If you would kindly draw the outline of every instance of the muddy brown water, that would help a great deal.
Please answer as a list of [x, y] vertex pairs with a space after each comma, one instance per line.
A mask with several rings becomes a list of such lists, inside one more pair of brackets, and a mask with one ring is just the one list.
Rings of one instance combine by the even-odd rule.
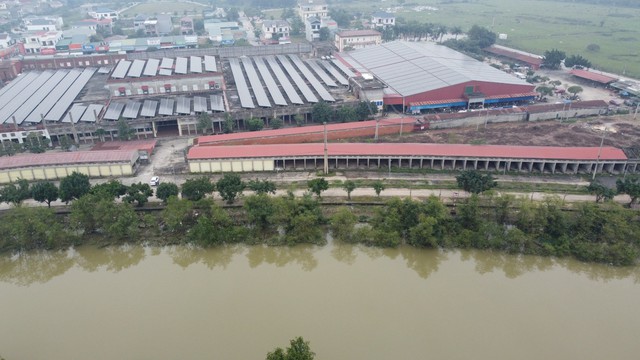
[[230, 246], [202, 250], [183, 246], [156, 248], [129, 246], [100, 249], [86, 247], [64, 252], [43, 252], [17, 256], [0, 256], [0, 357], [7, 359], [264, 359], [265, 353], [299, 335], [310, 341], [317, 359], [636, 359], [640, 358], [640, 269], [584, 264], [572, 260], [510, 255], [478, 251], [443, 251], [403, 248], [386, 250], [347, 245], [331, 244], [323, 247], [307, 246], [294, 247]]

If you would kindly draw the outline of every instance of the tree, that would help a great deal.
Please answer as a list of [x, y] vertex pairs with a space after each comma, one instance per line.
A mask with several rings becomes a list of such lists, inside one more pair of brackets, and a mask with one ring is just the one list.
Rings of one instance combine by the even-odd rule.
[[130, 140], [132, 139], [134, 135], [134, 131], [123, 117], [120, 117], [118, 121], [118, 138], [121, 140]]
[[250, 118], [247, 122], [247, 129], [250, 131], [259, 131], [263, 129], [264, 127], [264, 123], [262, 119], [258, 118]]
[[262, 34], [262, 30], [258, 28], [254, 28], [253, 34], [254, 32], [254, 37], [258, 39], [260, 38]]
[[350, 27], [351, 19], [354, 17], [344, 9], [337, 8], [333, 7], [331, 7], [329, 11], [329, 17], [336, 21], [336, 22], [340, 28], [348, 28]]
[[138, 207], [144, 206], [148, 200], [149, 197], [153, 196], [153, 191], [149, 184], [139, 182], [131, 185], [127, 188], [127, 192], [123, 199], [123, 201], [130, 204], [136, 202]]
[[600, 46], [597, 44], [592, 43], [588, 45], [587, 45], [586, 49], [591, 52], [596, 52], [600, 51]]
[[565, 63], [564, 63], [567, 68], [580, 67], [587, 68], [591, 68], [592, 66], [591, 62], [585, 58], [580, 55], [571, 55], [565, 59]]
[[473, 170], [466, 170], [456, 177], [458, 187], [470, 193], [477, 194], [493, 188], [498, 185], [490, 174], [483, 175], [479, 171]]
[[330, 33], [329, 29], [325, 27], [321, 27], [319, 31], [319, 41], [328, 41], [330, 37]]
[[283, 123], [282, 119], [278, 118], [272, 118], [270, 122], [270, 127], [273, 129], [279, 129], [283, 127]]
[[169, 182], [163, 182], [156, 188], [156, 197], [162, 200], [166, 204], [169, 198], [173, 196], [177, 197], [179, 193], [179, 188], [175, 183]]
[[32, 194], [31, 193], [28, 182], [24, 178], [17, 181], [18, 186], [11, 184], [5, 185], [0, 192], [0, 198], [2, 202], [10, 203], [15, 205], [19, 205], [23, 201], [30, 198]]
[[91, 188], [89, 180], [89, 176], [84, 174], [80, 173], [74, 171], [72, 174], [65, 177], [60, 181], [59, 190], [60, 200], [66, 203], [74, 199], [78, 199], [89, 192]]
[[554, 69], [559, 69], [562, 62], [566, 57], [565, 52], [555, 49], [551, 49], [553, 50], [548, 50], [544, 52], [544, 64], [547, 68]]
[[351, 200], [351, 193], [357, 186], [355, 182], [351, 180], [346, 180], [343, 185], [343, 189], [347, 192], [348, 198], [348, 200]]
[[46, 148], [45, 147], [49, 145], [48, 139], [43, 139], [42, 136], [34, 132], [30, 132], [27, 136], [24, 141], [24, 145], [25, 149], [32, 153], [41, 153], [45, 152]]
[[73, 145], [73, 141], [69, 136], [65, 134], [66, 135], [58, 136], [58, 143], [61, 149], [65, 151], [69, 150]]
[[193, 201], [197, 201], [202, 199], [208, 194], [212, 193], [215, 189], [215, 185], [211, 182], [209, 178], [205, 177], [200, 177], [198, 178], [188, 179], [182, 184], [181, 189], [181, 193], [183, 198]]
[[318, 198], [320, 198], [323, 191], [328, 190], [329, 186], [328, 182], [323, 178], [314, 178], [316, 179], [309, 180], [308, 183], [308, 187], [311, 193], [315, 194]]
[[380, 193], [384, 190], [385, 190], [385, 186], [382, 180], [376, 180], [373, 184], [372, 186], [375, 192], [377, 197], [380, 197]]
[[275, 206], [274, 202], [272, 198], [263, 193], [248, 196], [245, 200], [243, 206], [247, 215], [249, 222], [254, 225], [260, 230], [260, 235], [264, 235], [265, 230], [266, 231], [273, 226], [271, 220], [274, 214]]
[[333, 238], [343, 242], [349, 243], [354, 241], [355, 224], [357, 223], [357, 217], [349, 208], [345, 207], [341, 207], [330, 219], [330, 228]]
[[208, 113], [204, 112], [198, 115], [198, 117], [197, 130], [202, 132], [202, 134], [205, 134], [208, 130], [212, 128], [211, 118], [210, 117]]
[[450, 33], [455, 36], [455, 40], [457, 40], [458, 36], [461, 34], [463, 34], [463, 31], [461, 27], [459, 26], [455, 26], [450, 29]]
[[235, 200], [237, 196], [243, 192], [246, 186], [239, 175], [235, 173], [225, 173], [222, 178], [217, 181], [216, 187], [221, 197], [225, 200], [227, 204], [232, 204]]
[[342, 105], [337, 109], [336, 114], [336, 120], [343, 123], [357, 121], [358, 117], [356, 110], [351, 106]]
[[248, 188], [253, 191], [257, 194], [275, 194], [276, 190], [276, 186], [274, 182], [267, 180], [262, 180], [257, 179], [253, 180], [250, 180], [247, 185]]
[[475, 45], [482, 49], [486, 48], [492, 45], [496, 42], [497, 36], [495, 33], [483, 27], [477, 25], [473, 25], [471, 29], [467, 33], [469, 41]]
[[617, 192], [620, 193], [626, 194], [630, 197], [630, 201], [629, 206], [636, 202], [637, 199], [640, 198], [640, 177], [634, 176], [628, 176], [623, 179], [618, 179], [616, 182]]
[[321, 101], [313, 105], [311, 113], [314, 122], [322, 123], [326, 122], [330, 122], [333, 116], [333, 110], [330, 105], [323, 101]]
[[553, 94], [553, 88], [550, 87], [545, 85], [541, 85], [536, 88], [536, 93], [537, 91], [540, 95], [541, 100], [542, 99]]
[[300, 114], [296, 114], [294, 117], [294, 120], [297, 126], [303, 126], [305, 122], [305, 120], [304, 116]]
[[225, 119], [223, 123], [223, 132], [226, 133], [230, 133], [234, 131], [235, 127], [234, 121], [229, 113], [228, 113], [226, 114], [225, 115]]
[[291, 35], [296, 36], [300, 35], [303, 33], [305, 25], [300, 17], [301, 16], [295, 15], [297, 16], [293, 16], [291, 23]]
[[113, 200], [122, 196], [126, 194], [128, 188], [123, 184], [119, 181], [113, 179], [108, 182], [94, 185], [90, 190], [90, 193], [97, 195], [101, 197], [106, 198]]
[[377, 106], [373, 103], [371, 102], [361, 101], [361, 103], [360, 101], [355, 109], [357, 115], [357, 119], [360, 120], [365, 120], [376, 114], [378, 110]]
[[49, 208], [51, 206], [51, 202], [58, 200], [58, 189], [54, 183], [42, 181], [36, 183], [31, 186], [31, 191], [33, 199], [39, 202], [46, 202]]
[[106, 141], [105, 140], [105, 135], [107, 134], [106, 130], [102, 128], [99, 128], [95, 130], [94, 135], [99, 137], [99, 140], [102, 142]]
[[579, 86], [575, 85], [574, 86], [570, 86], [566, 91], [572, 94], [572, 98], [575, 99], [578, 93], [579, 93], [583, 92], [583, 88]]
[[266, 360], [313, 360], [315, 357], [315, 353], [310, 349], [309, 342], [305, 342], [302, 337], [298, 337], [290, 341], [290, 346], [285, 350], [277, 347], [274, 351], [267, 354]]
[[603, 184], [593, 181], [592, 180], [586, 190], [591, 194], [596, 196], [596, 203], [597, 203], [603, 200], [611, 200], [616, 194], [615, 190], [605, 186]]

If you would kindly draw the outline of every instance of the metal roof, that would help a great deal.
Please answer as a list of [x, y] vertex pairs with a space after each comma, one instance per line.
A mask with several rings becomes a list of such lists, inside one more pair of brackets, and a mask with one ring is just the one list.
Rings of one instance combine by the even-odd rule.
[[304, 104], [304, 101], [300, 97], [287, 77], [282, 69], [277, 62], [273, 56], [267, 56], [263, 59], [266, 59], [269, 66], [271, 68], [279, 82], [282, 86], [290, 102], [294, 104]]
[[202, 58], [198, 56], [190, 56], [190, 72], [193, 73], [202, 73]]
[[145, 61], [141, 60], [134, 60], [128, 71], [127, 76], [137, 78], [141, 76], [145, 65]]
[[146, 65], [144, 69], [143, 75], [146, 76], [156, 76], [160, 62], [160, 60], [151, 58], [146, 61]]
[[580, 69], [573, 69], [569, 72], [574, 76], [604, 84], [608, 84], [616, 81], [619, 79], [607, 75]]
[[[1, 113], [6, 113], [6, 118], [3, 120], [0, 114], [0, 123], [12, 121], [11, 117], [15, 117], [18, 125], [22, 124], [28, 115], [34, 110], [35, 104], [40, 104], [60, 81], [67, 75], [67, 71], [57, 71], [50, 77], [29, 97], [21, 103], [18, 101], [11, 101], [19, 106], [11, 116], [10, 109], [5, 108]], [[38, 117], [37, 122], [41, 121], [40, 117]]]
[[355, 77], [356, 75], [343, 63], [340, 60], [336, 59], [332, 59], [332, 63], [342, 71], [347, 77], [348, 78]]
[[318, 64], [318, 63], [313, 60], [309, 60], [305, 62], [315, 73], [327, 86], [333, 87], [337, 87], [337, 84], [331, 78]]
[[211, 110], [216, 111], [224, 112], [225, 110], [223, 99], [224, 98], [220, 95], [212, 95], [210, 96], [211, 106]]
[[250, 83], [257, 102], [259, 107], [271, 107], [271, 104], [268, 98], [258, 75], [252, 61], [250, 57], [244, 57], [240, 59]]
[[313, 93], [295, 69], [286, 56], [282, 55], [277, 55], [276, 57], [280, 62], [285, 70], [292, 79], [307, 101], [311, 103], [317, 103], [318, 101], [317, 97]]
[[90, 104], [80, 119], [80, 121], [85, 122], [95, 122], [100, 113], [104, 107], [103, 105], [99, 104]]
[[160, 68], [158, 72], [159, 75], [167, 76], [171, 76], [172, 74], [172, 69], [170, 69]]
[[217, 67], [216, 60], [215, 56], [204, 55], [204, 65], [205, 71], [212, 72], [217, 72]]
[[62, 118], [62, 122], [67, 123], [71, 123], [71, 119], [73, 119], [73, 123], [78, 123], [82, 115], [83, 115], [87, 108], [87, 106], [79, 104], [74, 104], [63, 119]]
[[164, 68], [169, 69], [173, 68], [174, 59], [172, 58], [163, 58], [161, 64], [160, 63], [160, 68]]
[[133, 119], [137, 118], [140, 109], [142, 105], [141, 103], [134, 101], [127, 101], [126, 106], [122, 115], [125, 118], [129, 119]]
[[87, 164], [98, 163], [133, 163], [138, 155], [137, 150], [118, 150], [116, 151], [111, 150], [107, 151], [87, 151], [65, 152], [50, 152], [38, 154], [20, 154], [9, 157], [0, 157], [0, 169], [5, 169], [46, 166]]
[[442, 45], [427, 43], [420, 43], [396, 41], [377, 46], [356, 50], [340, 55], [354, 67], [362, 66], [404, 97], [472, 81], [532, 86], [526, 82]]
[[319, 63], [323, 65], [325, 69], [327, 69], [332, 76], [337, 79], [337, 80], [340, 84], [344, 86], [348, 86], [349, 84], [348, 80], [333, 66], [328, 62], [320, 59]]
[[193, 98], [194, 102], [194, 112], [198, 113], [207, 112], [208, 110], [206, 97], [201, 97], [197, 96]]
[[268, 69], [265, 63], [263, 58], [259, 57], [254, 57], [253, 59], [263, 80], [264, 80], [268, 90], [275, 104], [284, 106], [288, 105], [277, 84]]
[[62, 117], [64, 113], [81, 91], [95, 72], [97, 68], [85, 68], [82, 72], [64, 94], [57, 102], [45, 117], [45, 120], [52, 121], [59, 121]]
[[255, 108], [255, 106], [247, 85], [238, 58], [230, 58], [229, 62], [237, 89], [241, 104], [242, 108]]
[[[66, 75], [42, 101], [37, 106], [25, 119], [25, 121], [37, 123], [41, 121], [43, 116], [45, 115], [57, 104], [58, 100], [62, 98], [66, 91], [82, 73], [82, 69], [73, 69], [68, 71]], [[65, 72], [67, 70], [58, 70], [61, 72]]]
[[176, 74], [187, 74], [188, 70], [187, 68], [188, 66], [188, 59], [183, 57], [177, 57], [176, 60], [176, 65], [174, 70]]
[[335, 100], [318, 80], [306, 66], [298, 56], [294, 54], [290, 54], [289, 57], [295, 65], [305, 78], [309, 81], [311, 85], [316, 91], [324, 101], [334, 102]]
[[177, 100], [177, 104], [176, 113], [179, 114], [190, 114], [191, 112], [191, 99], [186, 97], [177, 97], [176, 100]]
[[118, 63], [111, 76], [112, 78], [121, 79], [126, 77], [128, 69], [132, 63], [131, 61], [124, 60], [120, 60]]
[[173, 108], [174, 110], [174, 102], [176, 102], [172, 99], [161, 99], [160, 104], [160, 108], [158, 112], [159, 115], [173, 115], [174, 113]]
[[[604, 160], [628, 160], [622, 149], [610, 147], [568, 147], [478, 145], [396, 143], [329, 143], [328, 148], [329, 156], [399, 156], [414, 157], [427, 156], [473, 158], [535, 159], [544, 160], [576, 160], [593, 161], [597, 159]], [[325, 146], [321, 143], [307, 143], [303, 144], [243, 145], [219, 146], [195, 146], [190, 149], [187, 156], [188, 160], [220, 159], [237, 158], [277, 158], [299, 156], [323, 156]]]
[[1, 118], [5, 117], [10, 118], [10, 115], [25, 101], [24, 97], [26, 93], [28, 98], [35, 90], [29, 87], [34, 83], [39, 83], [39, 79], [52, 77], [53, 72], [48, 71], [44, 73], [37, 72], [31, 73], [26, 76], [22, 77], [20, 82], [14, 86], [11, 90], [6, 92], [0, 96], [0, 114], [2, 114]]
[[116, 102], [112, 102], [107, 109], [105, 114], [103, 118], [105, 120], [118, 120], [125, 106], [125, 103]]
[[155, 117], [158, 105], [158, 101], [150, 100], [145, 100], [141, 111], [140, 116], [147, 117]]

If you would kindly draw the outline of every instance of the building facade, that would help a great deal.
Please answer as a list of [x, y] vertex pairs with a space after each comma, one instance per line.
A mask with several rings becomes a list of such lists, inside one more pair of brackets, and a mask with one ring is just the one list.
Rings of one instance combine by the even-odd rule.
[[324, 0], [301, 0], [298, 4], [298, 14], [303, 21], [310, 17], [315, 17], [320, 18], [328, 16], [328, 6]]
[[285, 20], [265, 20], [262, 24], [262, 32], [265, 39], [280, 38], [287, 38], [290, 36], [290, 32], [291, 28], [289, 23]]
[[378, 11], [371, 15], [371, 29], [384, 29], [395, 26], [395, 15], [382, 11]]
[[335, 35], [335, 41], [334, 43], [339, 52], [352, 49], [358, 49], [374, 45], [378, 45], [382, 43], [382, 38], [381, 33], [375, 30], [348, 30], [344, 31], [338, 32]]

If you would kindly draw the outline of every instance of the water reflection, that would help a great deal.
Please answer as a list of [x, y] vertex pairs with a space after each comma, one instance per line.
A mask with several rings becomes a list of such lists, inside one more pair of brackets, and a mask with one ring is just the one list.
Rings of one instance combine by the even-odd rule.
[[204, 249], [199, 247], [182, 245], [167, 247], [167, 252], [173, 260], [173, 262], [183, 268], [186, 268], [193, 264], [199, 263], [204, 265], [209, 269], [213, 269], [217, 267], [224, 269], [230, 264], [236, 254], [239, 254], [243, 252], [245, 247], [238, 245], [222, 246], [211, 249]]
[[314, 255], [314, 253], [317, 247], [312, 245], [299, 245], [294, 247], [276, 246], [257, 245], [250, 247], [246, 256], [249, 261], [249, 267], [255, 268], [264, 263], [270, 264], [279, 267], [285, 266], [290, 263], [295, 263], [301, 265], [302, 269], [306, 271], [310, 271], [317, 267], [318, 262]]
[[58, 276], [62, 275], [69, 269], [75, 265], [75, 259], [66, 251], [39, 251], [35, 252], [23, 253], [12, 256], [6, 255], [0, 256], [0, 281], [23, 286], [27, 286], [34, 283], [45, 283]]
[[89, 272], [93, 272], [102, 269], [115, 273], [139, 264], [146, 257], [145, 247], [134, 245], [129, 245], [125, 244], [120, 246], [112, 246], [101, 249], [96, 249], [93, 247], [81, 247], [77, 249], [75, 259], [77, 264], [83, 269]]
[[425, 279], [438, 271], [440, 264], [449, 258], [446, 251], [434, 249], [418, 249], [406, 246], [400, 248], [400, 252], [403, 258], [405, 259], [407, 267], [415, 271], [420, 277]]

